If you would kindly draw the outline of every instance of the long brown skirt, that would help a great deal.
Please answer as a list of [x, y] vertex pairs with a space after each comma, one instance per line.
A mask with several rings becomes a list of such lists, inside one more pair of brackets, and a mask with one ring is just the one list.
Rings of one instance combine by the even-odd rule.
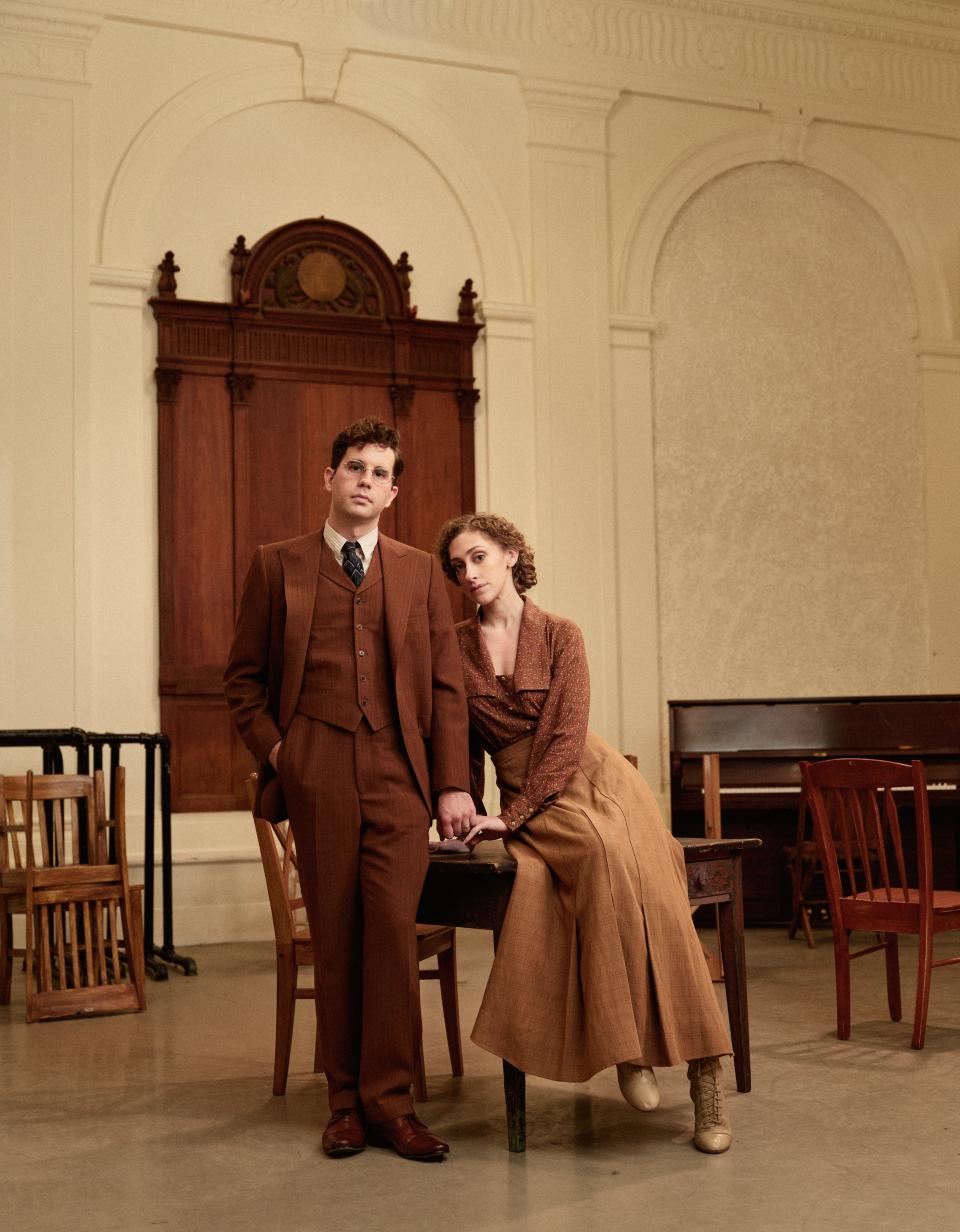
[[[682, 847], [669, 835], [647, 783], [622, 755], [590, 731], [580, 766], [556, 801], [504, 840], [518, 864], [516, 881], [485, 994], [472, 1035], [472, 1041], [528, 1073], [558, 1081], [582, 1081], [619, 1061], [639, 1061], [648, 1066], [669, 1066], [697, 1057], [730, 1054], [732, 1046], [690, 915]], [[504, 805], [519, 792], [524, 778], [532, 739], [524, 739], [493, 756]]]

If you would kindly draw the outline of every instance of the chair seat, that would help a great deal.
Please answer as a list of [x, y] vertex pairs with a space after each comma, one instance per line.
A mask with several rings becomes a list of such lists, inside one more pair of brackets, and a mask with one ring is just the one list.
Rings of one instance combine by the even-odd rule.
[[[875, 890], [872, 894], [864, 890], [854, 895], [843, 896], [842, 902], [890, 903], [891, 906], [919, 905], [919, 890], [908, 887], [904, 900], [904, 891], [899, 887], [891, 887], [890, 893], [892, 897], [888, 899], [886, 890]], [[932, 898], [933, 912], [948, 912], [960, 910], [960, 891], [934, 890]]]

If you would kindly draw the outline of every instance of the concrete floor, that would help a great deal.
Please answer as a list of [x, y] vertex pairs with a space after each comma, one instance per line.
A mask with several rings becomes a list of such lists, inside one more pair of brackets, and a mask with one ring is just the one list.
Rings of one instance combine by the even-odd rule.
[[[192, 948], [201, 974], [149, 986], [146, 1014], [31, 1025], [24, 1024], [22, 975], [15, 982], [13, 1003], [0, 1009], [0, 1143], [3, 1165], [2, 1227], [8, 1232], [136, 1232], [153, 1228], [254, 1230], [497, 1230], [715, 1229], [748, 1232], [956, 1227], [960, 1219], [960, 967], [935, 972], [926, 1047], [920, 1054], [909, 1049], [910, 1026], [887, 1021], [880, 956], [855, 963], [853, 1039], [843, 1043], [835, 1038], [832, 955], [828, 934], [813, 952], [776, 930], [747, 933], [754, 1091], [740, 1096], [727, 1069], [735, 1143], [724, 1157], [703, 1156], [691, 1146], [692, 1114], [682, 1070], [659, 1071], [664, 1103], [653, 1114], [637, 1114], [620, 1099], [612, 1070], [576, 1087], [529, 1079], [527, 1154], [507, 1154], [499, 1062], [465, 1040], [465, 1077], [449, 1077], [436, 984], [422, 987], [430, 1100], [419, 1109], [425, 1122], [450, 1140], [453, 1154], [441, 1165], [415, 1165], [373, 1147], [353, 1159], [327, 1160], [318, 1149], [326, 1109], [322, 1079], [310, 1073], [312, 1042], [309, 1008], [302, 1003], [287, 1097], [271, 1096], [274, 973], [272, 944], [242, 944]], [[466, 1038], [490, 962], [489, 935], [460, 931], [460, 997]], [[912, 1013], [912, 946], [902, 952], [905, 1004]]]

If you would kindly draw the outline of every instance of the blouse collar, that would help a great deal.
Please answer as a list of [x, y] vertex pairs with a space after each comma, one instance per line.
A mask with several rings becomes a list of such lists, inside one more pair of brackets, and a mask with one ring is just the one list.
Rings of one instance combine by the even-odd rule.
[[[547, 621], [546, 615], [529, 597], [524, 597], [513, 678], [513, 690], [548, 690], [551, 681], [550, 652], [547, 640], [543, 635]], [[461, 626], [464, 635], [473, 648], [469, 664], [464, 664], [468, 695], [496, 695], [496, 676], [491, 658], [480, 628], [479, 614]]]

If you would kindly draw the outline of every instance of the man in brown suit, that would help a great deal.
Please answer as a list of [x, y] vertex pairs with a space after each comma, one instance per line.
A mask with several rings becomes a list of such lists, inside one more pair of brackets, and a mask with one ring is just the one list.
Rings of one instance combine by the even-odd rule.
[[257, 549], [248, 572], [224, 682], [226, 695], [241, 737], [261, 763], [256, 812], [275, 820], [289, 815], [297, 847], [301, 884], [314, 946], [319, 995], [318, 1022], [331, 1114], [322, 1142], [328, 1156], [355, 1154], [368, 1140], [391, 1146], [406, 1159], [442, 1159], [449, 1148], [414, 1116], [411, 1094], [414, 1040], [419, 1027], [415, 916], [428, 859], [428, 826], [435, 811], [444, 838], [466, 834], [475, 814], [468, 791], [467, 714], [458, 647], [439, 565], [432, 556], [378, 534], [379, 518], [396, 497], [403, 467], [397, 431], [378, 421], [365, 418], [338, 434], [324, 479], [332, 504], [323, 530]]

